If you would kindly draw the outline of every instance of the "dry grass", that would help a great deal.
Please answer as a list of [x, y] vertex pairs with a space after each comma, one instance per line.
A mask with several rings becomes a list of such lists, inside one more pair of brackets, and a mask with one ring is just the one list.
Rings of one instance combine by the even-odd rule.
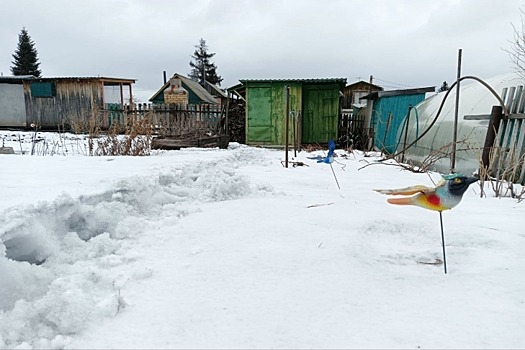
[[486, 186], [493, 190], [494, 197], [509, 197], [521, 200], [525, 199], [525, 188], [523, 184], [525, 158], [525, 154], [520, 154], [520, 150], [518, 150], [514, 147], [507, 149], [500, 147], [493, 147], [490, 153], [489, 167], [484, 167], [480, 159], [480, 168], [479, 172], [481, 188], [481, 196], [487, 196], [484, 190]]
[[102, 114], [96, 109], [91, 110], [85, 110], [78, 116], [70, 116], [69, 119], [72, 132], [76, 134], [87, 134], [87, 154], [90, 156], [117, 156], [121, 155], [136, 156], [144, 156], [151, 154], [151, 144], [154, 129], [151, 124], [150, 119], [147, 115], [141, 118], [128, 117], [124, 124], [120, 123], [113, 123], [107, 131], [102, 128], [104, 120]]
[[116, 156], [120, 155], [137, 156], [145, 156], [151, 154], [151, 144], [153, 136], [152, 126], [148, 118], [140, 119], [128, 118], [125, 125], [115, 124], [109, 129], [105, 135], [95, 134], [90, 134], [89, 140], [93, 144], [90, 147], [90, 154], [98, 156]]

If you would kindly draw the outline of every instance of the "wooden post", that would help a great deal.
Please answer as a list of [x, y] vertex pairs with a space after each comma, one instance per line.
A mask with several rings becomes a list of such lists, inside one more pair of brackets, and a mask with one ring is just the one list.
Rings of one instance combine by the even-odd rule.
[[294, 140], [293, 138], [294, 146], [294, 157], [297, 157], [297, 147], [298, 149], [297, 140], [297, 128], [298, 130], [297, 123], [298, 115], [296, 111], [294, 114], [293, 124], [293, 128]]
[[482, 156], [482, 166], [486, 171], [489, 167], [490, 157], [490, 153], [494, 145], [495, 139], [498, 132], [502, 116], [503, 110], [502, 106], [498, 105], [494, 105], [492, 109], [489, 123], [486, 136]]
[[[120, 98], [120, 104], [121, 110], [123, 110], [124, 102], [124, 90], [123, 92], [124, 87], [122, 81], [120, 84], [119, 82]], [[124, 115], [123, 113], [118, 112], [118, 116], [117, 118], [119, 123], [123, 123], [125, 122]], [[122, 116], [122, 120], [121, 118]]]
[[108, 118], [108, 114], [106, 109], [106, 105], [104, 89], [104, 81], [101, 81], [101, 91], [102, 109], [103, 113], [102, 118], [102, 126], [103, 128], [107, 128], [108, 126], [108, 121], [107, 123]]
[[285, 167], [288, 168], [288, 150], [289, 136], [288, 138], [289, 130], [289, 99], [290, 89], [288, 85], [285, 85]]
[[134, 109], [135, 100], [134, 102], [132, 87], [132, 83], [129, 83], [129, 89], [130, 101], [130, 105], [134, 106], [133, 107], [132, 109]]

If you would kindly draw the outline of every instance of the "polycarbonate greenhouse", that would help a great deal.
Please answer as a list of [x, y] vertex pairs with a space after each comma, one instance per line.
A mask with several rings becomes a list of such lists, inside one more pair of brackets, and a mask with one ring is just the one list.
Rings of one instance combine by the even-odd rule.
[[[494, 105], [500, 105], [497, 98], [481, 83], [472, 79], [461, 80], [460, 86], [458, 120], [457, 148], [455, 170], [462, 173], [470, 174], [478, 170], [489, 122], [489, 116]], [[416, 144], [405, 151], [404, 162], [412, 162], [416, 164], [428, 163], [430, 154], [438, 158], [437, 150], [443, 149], [445, 153], [449, 152], [452, 148], [455, 113], [456, 88], [455, 85], [444, 103], [441, 113], [433, 126]], [[402, 151], [405, 146], [410, 144], [426, 130], [432, 123], [445, 96], [446, 92], [440, 92], [426, 99], [414, 107], [408, 115], [408, 129], [404, 122], [398, 131], [398, 141], [397, 152]], [[502, 97], [502, 90], [525, 85], [525, 80], [516, 73], [511, 73], [487, 79], [480, 78], [489, 85]], [[447, 174], [451, 169], [451, 161], [449, 156], [436, 161], [431, 169]]]

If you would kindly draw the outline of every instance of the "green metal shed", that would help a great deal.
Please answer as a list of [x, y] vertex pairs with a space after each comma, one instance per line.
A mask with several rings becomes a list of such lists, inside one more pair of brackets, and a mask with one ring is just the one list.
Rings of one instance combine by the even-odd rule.
[[341, 92], [346, 84], [346, 79], [342, 78], [324, 79], [240, 80], [245, 91], [246, 101], [246, 143], [252, 145], [283, 146], [286, 142], [286, 86], [290, 88], [289, 108], [290, 112], [289, 137], [289, 142], [291, 145], [294, 135], [294, 123], [297, 119], [297, 144], [319, 143], [324, 144], [330, 139], [337, 139]]

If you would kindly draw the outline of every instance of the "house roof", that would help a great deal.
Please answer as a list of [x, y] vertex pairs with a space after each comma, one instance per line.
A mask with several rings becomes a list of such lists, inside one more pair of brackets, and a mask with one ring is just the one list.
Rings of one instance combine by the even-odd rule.
[[[210, 104], [217, 104], [217, 102], [213, 96], [196, 81], [181, 75], [176, 72], [171, 78], [178, 78], [194, 93], [203, 101]], [[152, 101], [158, 97], [166, 89], [170, 86], [170, 82], [168, 81], [148, 100]]]
[[225, 98], [227, 98], [227, 93], [225, 91], [215, 84], [209, 83], [211, 82], [206, 81], [206, 84], [214, 91], [222, 97]]
[[0, 79], [28, 79], [35, 78], [35, 76], [31, 75], [24, 75], [10, 76], [6, 76], [2, 75], [1, 77], [0, 75]]
[[350, 84], [345, 87], [345, 91], [347, 89], [352, 90], [353, 87], [357, 86], [362, 84], [367, 86], [371, 88], [371, 89], [383, 91], [384, 89], [383, 87], [361, 80], [360, 81]]
[[32, 75], [22, 75], [18, 76], [0, 76], [0, 82], [5, 81], [29, 81], [27, 80], [42, 82], [48, 81], [73, 80], [81, 81], [90, 80], [94, 80], [101, 81], [105, 83], [105, 85], [110, 85], [114, 84], [117, 85], [121, 83], [128, 83], [132, 84], [136, 82], [136, 79], [119, 78], [111, 77], [57, 77], [36, 77]]
[[21, 76], [0, 76], [0, 83], [12, 83], [23, 84], [21, 83], [25, 80], [34, 78], [34, 76], [30, 75], [25, 75]]
[[376, 100], [383, 97], [392, 96], [410, 95], [427, 93], [428, 92], [435, 92], [435, 86], [430, 87], [426, 87], [409, 89], [394, 90], [384, 91], [379, 91], [373, 92], [367, 95], [360, 98], [361, 99]]
[[339, 84], [343, 86], [346, 85], [346, 78], [311, 78], [307, 79], [248, 79], [238, 80], [243, 84], [256, 82], [257, 83], [267, 83], [276, 82], [283, 83], [290, 82], [313, 83], [334, 83]]
[[88, 80], [94, 80], [101, 81], [105, 83], [105, 85], [113, 85], [111, 84], [117, 85], [121, 83], [127, 83], [132, 84], [136, 82], [136, 79], [121, 78], [111, 77], [98, 76], [96, 77], [46, 77], [36, 78], [34, 79], [39, 81], [70, 80], [75, 80], [79, 81]]

